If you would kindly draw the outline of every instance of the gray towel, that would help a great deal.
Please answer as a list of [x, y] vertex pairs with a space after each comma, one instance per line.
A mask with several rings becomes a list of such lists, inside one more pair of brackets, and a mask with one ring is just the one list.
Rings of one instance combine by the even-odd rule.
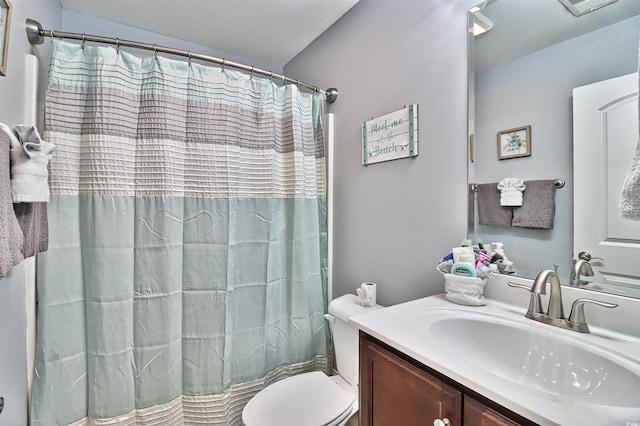
[[502, 207], [500, 204], [500, 192], [497, 188], [497, 183], [491, 183], [489, 184], [479, 184], [478, 187], [477, 197], [479, 224], [482, 225], [505, 226], [511, 226], [512, 220], [512, 207]]
[[[630, 168], [623, 184], [619, 205], [620, 213], [621, 217], [623, 218], [640, 221], [640, 136], [638, 142], [636, 149], [635, 154], [631, 162]], [[638, 66], [640, 79], [640, 54], [639, 52]], [[639, 99], [638, 111], [640, 116], [640, 97]]]
[[0, 129], [0, 277], [5, 276], [12, 267], [22, 261], [24, 257], [21, 251], [23, 244], [23, 235], [12, 205], [12, 199], [10, 181], [10, 139], [8, 134], [4, 131]]
[[22, 253], [25, 259], [48, 249], [48, 204], [43, 201], [38, 203], [19, 203], [13, 204], [14, 210], [19, 224], [22, 230], [24, 241], [22, 248]]
[[514, 215], [512, 225], [518, 227], [530, 228], [553, 229], [555, 210], [555, 192], [556, 188], [553, 180], [525, 181], [526, 188], [523, 194], [523, 205], [514, 209]]

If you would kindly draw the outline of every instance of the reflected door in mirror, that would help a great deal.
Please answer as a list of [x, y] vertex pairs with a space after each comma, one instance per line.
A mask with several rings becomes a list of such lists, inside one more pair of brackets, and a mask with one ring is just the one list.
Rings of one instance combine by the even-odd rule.
[[573, 92], [574, 126], [574, 228], [580, 232], [574, 232], [574, 257], [581, 251], [586, 251], [595, 257], [602, 257], [603, 261], [591, 261], [595, 276], [585, 278], [595, 282], [586, 286], [595, 290], [613, 291], [618, 294], [637, 293], [640, 289], [640, 222], [621, 218], [619, 212], [620, 192], [638, 142], [638, 73], [623, 76], [576, 88]]

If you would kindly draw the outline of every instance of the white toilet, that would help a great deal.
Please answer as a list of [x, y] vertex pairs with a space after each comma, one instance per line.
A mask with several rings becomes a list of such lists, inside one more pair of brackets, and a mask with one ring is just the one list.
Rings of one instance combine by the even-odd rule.
[[279, 381], [267, 387], [254, 396], [244, 408], [242, 418], [245, 426], [342, 426], [358, 411], [358, 352], [359, 348], [358, 329], [349, 323], [349, 317], [382, 308], [377, 305], [373, 307], [364, 307], [359, 304], [357, 296], [348, 294], [332, 300], [328, 308], [329, 314], [325, 316], [330, 323], [336, 355], [336, 368], [340, 375], [327, 376], [319, 371], [300, 374]]

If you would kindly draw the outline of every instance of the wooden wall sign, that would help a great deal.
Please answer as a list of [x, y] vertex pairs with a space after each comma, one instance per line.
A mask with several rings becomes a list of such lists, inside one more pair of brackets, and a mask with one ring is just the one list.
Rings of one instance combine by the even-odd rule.
[[362, 166], [392, 160], [418, 156], [418, 104], [412, 104], [402, 109], [362, 123]]

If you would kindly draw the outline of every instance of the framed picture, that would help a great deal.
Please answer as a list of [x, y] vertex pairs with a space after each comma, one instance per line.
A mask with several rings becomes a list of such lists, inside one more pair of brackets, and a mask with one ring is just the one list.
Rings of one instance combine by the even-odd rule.
[[497, 135], [498, 159], [500, 160], [520, 157], [531, 156], [531, 126], [524, 126], [522, 127], [499, 131]]
[[0, 75], [6, 76], [7, 63], [8, 55], [9, 39], [11, 19], [11, 11], [12, 7], [9, 0], [0, 0], [0, 37], [3, 37], [0, 41], [0, 57], [1, 61], [0, 66]]

